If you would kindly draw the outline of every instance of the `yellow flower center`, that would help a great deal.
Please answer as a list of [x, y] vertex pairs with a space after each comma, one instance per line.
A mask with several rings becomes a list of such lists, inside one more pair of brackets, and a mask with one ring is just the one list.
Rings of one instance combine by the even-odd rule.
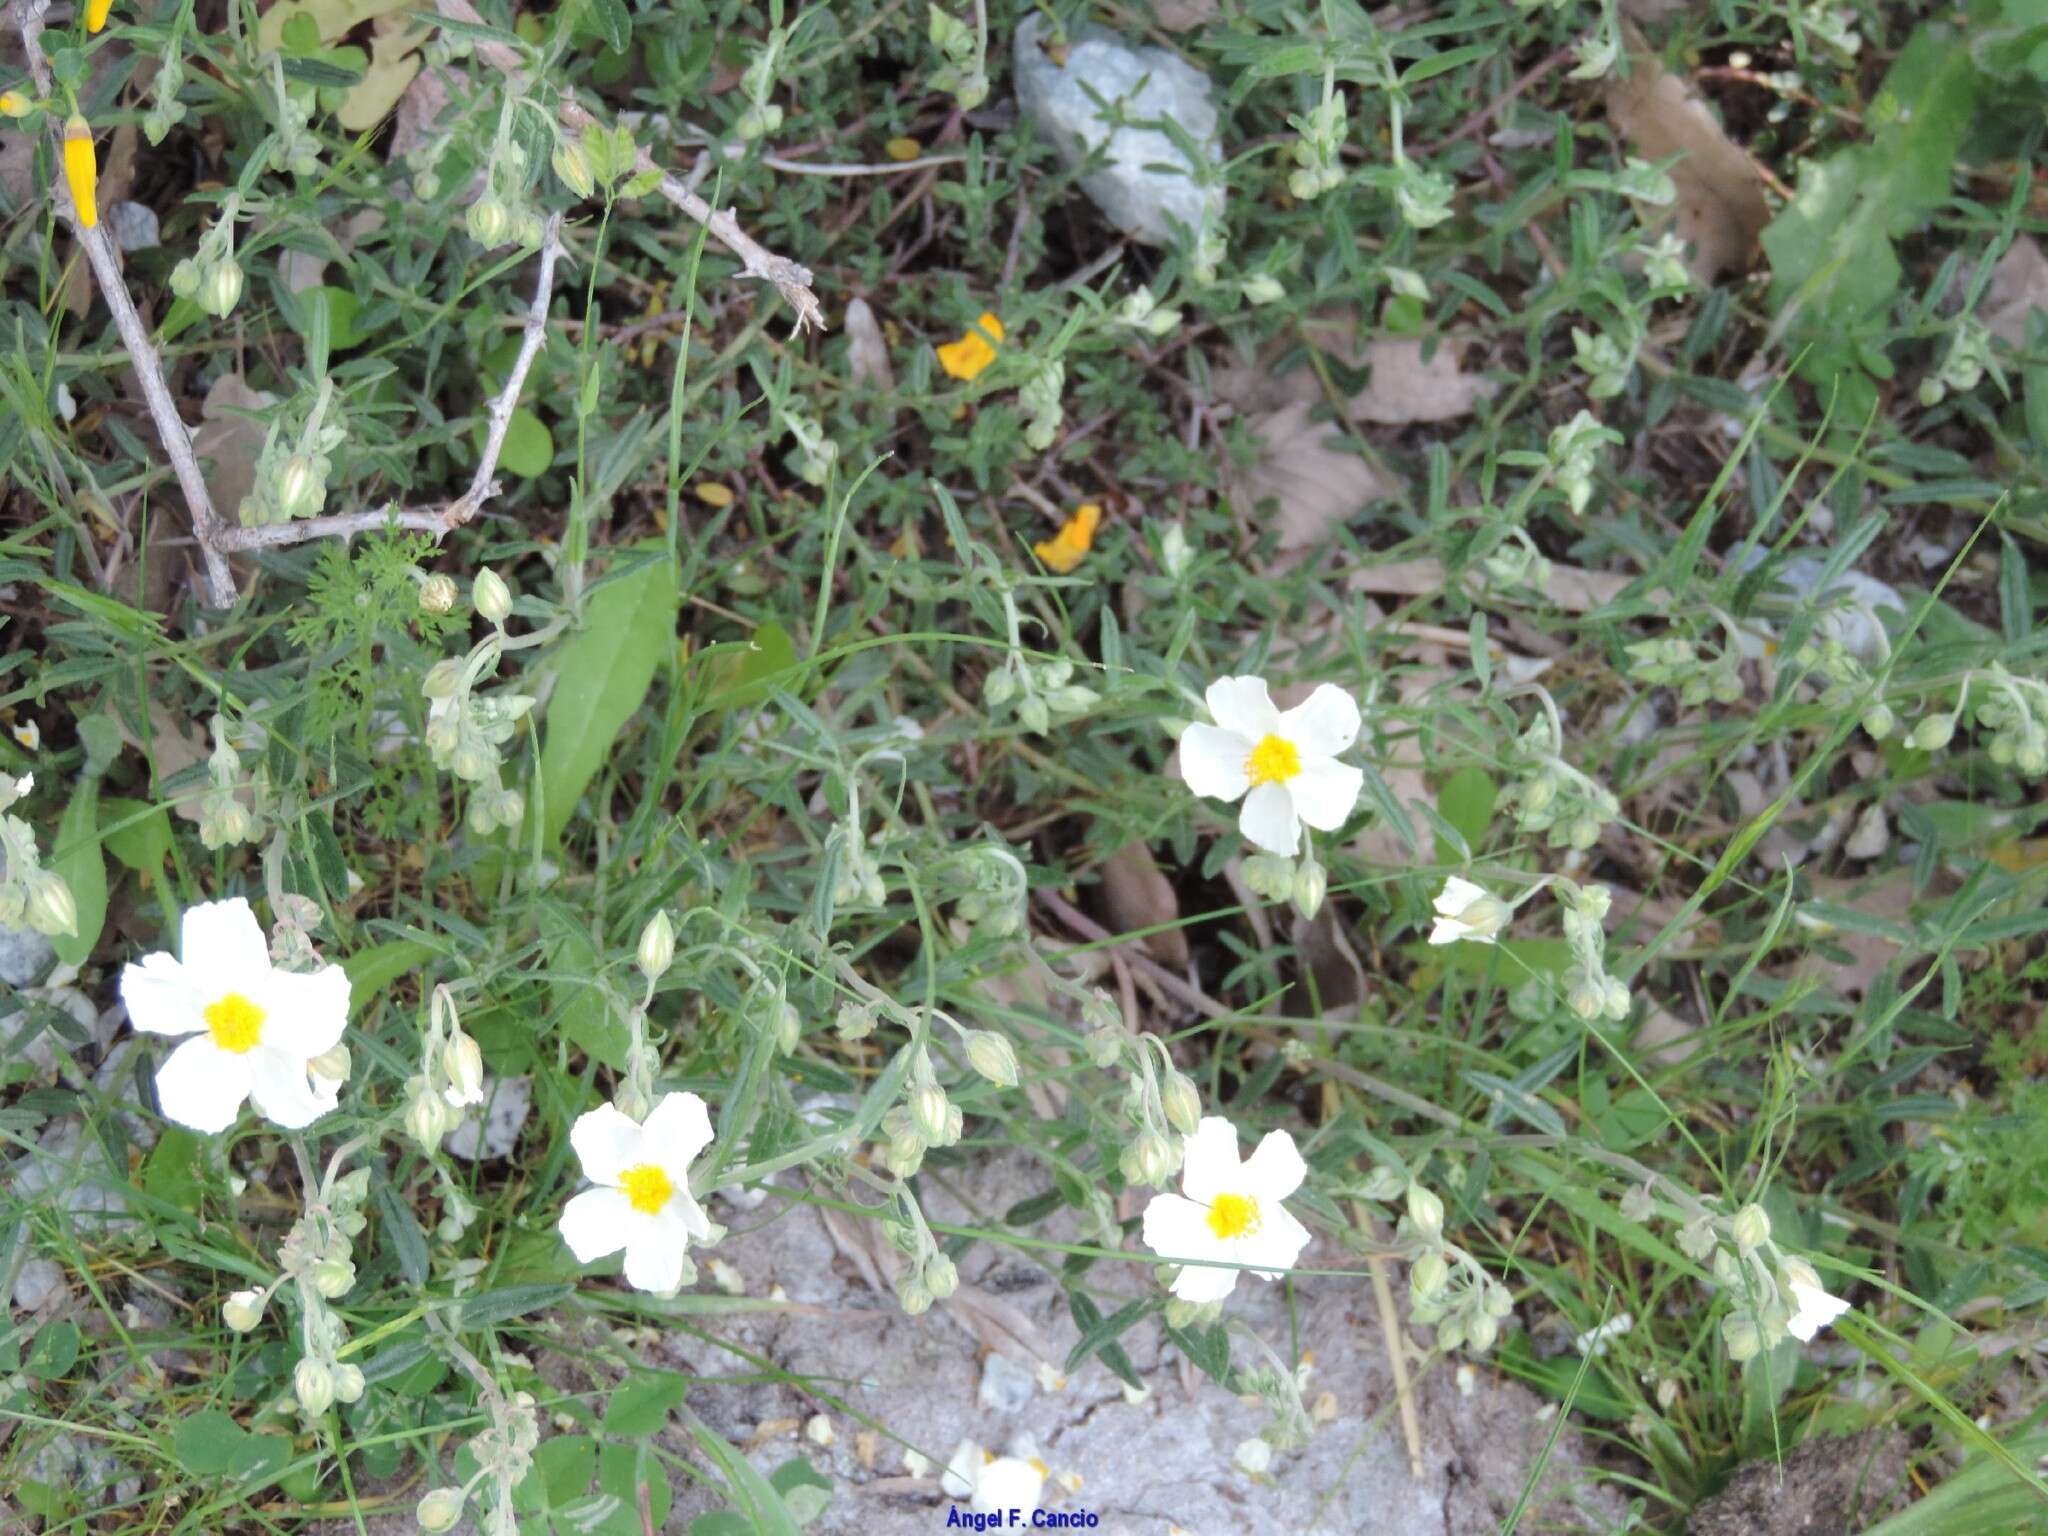
[[1244, 766], [1253, 786], [1268, 783], [1284, 784], [1300, 773], [1302, 766], [1299, 752], [1292, 742], [1270, 733], [1255, 745]]
[[661, 1167], [651, 1164], [643, 1164], [625, 1170], [620, 1177], [620, 1186], [636, 1211], [649, 1215], [657, 1213], [668, 1203], [674, 1192], [673, 1183]]
[[1256, 1199], [1247, 1196], [1225, 1193], [1218, 1195], [1210, 1205], [1207, 1220], [1212, 1231], [1219, 1240], [1234, 1239], [1257, 1231], [1260, 1224], [1260, 1211]]
[[260, 1042], [262, 1026], [265, 1020], [265, 1011], [240, 993], [230, 993], [203, 1010], [211, 1039], [221, 1049], [238, 1055], [247, 1053]]

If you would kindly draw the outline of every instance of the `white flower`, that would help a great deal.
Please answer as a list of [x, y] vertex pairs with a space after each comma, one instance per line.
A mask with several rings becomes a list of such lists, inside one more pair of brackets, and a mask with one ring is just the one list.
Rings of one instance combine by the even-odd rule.
[[571, 1141], [587, 1178], [600, 1187], [582, 1192], [569, 1201], [557, 1225], [579, 1263], [587, 1263], [625, 1249], [624, 1275], [633, 1288], [660, 1294], [673, 1293], [681, 1285], [689, 1240], [707, 1241], [712, 1234], [711, 1222], [689, 1190], [689, 1164], [714, 1137], [704, 1100], [693, 1092], [666, 1094], [640, 1125], [610, 1103], [579, 1116], [571, 1131]]
[[1266, 1135], [1248, 1160], [1239, 1163], [1236, 1132], [1227, 1118], [1210, 1116], [1185, 1143], [1181, 1195], [1163, 1194], [1151, 1199], [1143, 1218], [1143, 1239], [1157, 1254], [1179, 1261], [1203, 1260], [1183, 1268], [1170, 1288], [1173, 1295], [1192, 1304], [1221, 1300], [1233, 1290], [1240, 1270], [1220, 1265], [1244, 1266], [1268, 1281], [1290, 1268], [1311, 1235], [1280, 1203], [1300, 1186], [1307, 1170], [1288, 1132], [1276, 1130]]
[[41, 743], [39, 724], [33, 720], [26, 720], [11, 727], [12, 736], [23, 749], [32, 754], [39, 751]]
[[1460, 877], [1451, 876], [1433, 903], [1436, 920], [1428, 941], [1433, 945], [1442, 945], [1464, 940], [1492, 944], [1512, 915], [1505, 904], [1477, 885]]
[[1244, 797], [1239, 828], [1248, 841], [1269, 852], [1292, 857], [1298, 850], [1302, 822], [1317, 830], [1334, 831], [1347, 819], [1363, 787], [1363, 772], [1334, 760], [1357, 739], [1362, 719], [1356, 703], [1337, 686], [1320, 684], [1303, 704], [1281, 713], [1272, 702], [1265, 681], [1255, 677], [1225, 677], [1211, 684], [1204, 697], [1215, 724], [1191, 724], [1180, 738], [1180, 769], [1185, 782], [1196, 794], [1231, 802]]
[[135, 1029], [165, 1036], [196, 1035], [173, 1050], [156, 1075], [157, 1094], [165, 1116], [192, 1129], [212, 1134], [228, 1128], [251, 1095], [264, 1117], [287, 1130], [305, 1127], [335, 1106], [339, 1083], [311, 1076], [308, 1064], [337, 1045], [346, 1027], [350, 989], [345, 971], [332, 964], [308, 975], [273, 968], [262, 931], [246, 900], [236, 898], [192, 907], [183, 915], [180, 959], [159, 951], [125, 967], [119, 988]]
[[1803, 1260], [1789, 1259], [1782, 1262], [1779, 1278], [1796, 1310], [1786, 1323], [1788, 1331], [1801, 1342], [1810, 1342], [1818, 1332], [1852, 1309], [1848, 1303], [1826, 1291], [1814, 1269]]
[[1014, 1509], [1027, 1516], [1038, 1508], [1048, 1474], [1046, 1464], [1037, 1457], [996, 1456], [969, 1440], [960, 1442], [942, 1478], [942, 1489], [950, 1498], [969, 1498], [971, 1511], [981, 1514], [997, 1514]]

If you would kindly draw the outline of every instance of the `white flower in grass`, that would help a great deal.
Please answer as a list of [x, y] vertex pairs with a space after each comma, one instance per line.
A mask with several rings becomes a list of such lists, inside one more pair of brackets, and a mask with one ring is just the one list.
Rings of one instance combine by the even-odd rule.
[[609, 1103], [578, 1117], [570, 1139], [586, 1175], [596, 1187], [570, 1199], [557, 1225], [579, 1263], [586, 1264], [624, 1249], [625, 1280], [637, 1289], [660, 1294], [674, 1293], [682, 1283], [688, 1243], [710, 1239], [712, 1224], [689, 1190], [689, 1164], [714, 1137], [705, 1101], [693, 1092], [666, 1094], [640, 1124]]
[[135, 1029], [165, 1036], [194, 1036], [172, 1050], [154, 1079], [164, 1115], [194, 1130], [213, 1134], [230, 1126], [250, 1096], [266, 1118], [284, 1129], [301, 1129], [335, 1107], [339, 1083], [310, 1073], [309, 1063], [336, 1047], [346, 1027], [350, 987], [345, 971], [332, 964], [308, 975], [274, 968], [263, 933], [246, 900], [237, 898], [188, 908], [182, 920], [180, 959], [159, 951], [125, 967], [119, 988]]
[[1280, 1203], [1299, 1188], [1307, 1170], [1288, 1132], [1276, 1130], [1264, 1137], [1249, 1159], [1239, 1162], [1236, 1132], [1227, 1118], [1205, 1117], [1185, 1143], [1181, 1195], [1161, 1194], [1149, 1202], [1143, 1218], [1143, 1240], [1158, 1254], [1179, 1261], [1217, 1261], [1209, 1264], [1187, 1263], [1169, 1289], [1178, 1298], [1195, 1304], [1221, 1300], [1233, 1291], [1240, 1270], [1221, 1265], [1243, 1266], [1269, 1281], [1291, 1267], [1311, 1234]]
[[1364, 785], [1362, 771], [1334, 760], [1356, 740], [1362, 720], [1357, 704], [1340, 689], [1330, 684], [1319, 685], [1304, 703], [1283, 713], [1273, 704], [1265, 681], [1255, 677], [1225, 677], [1211, 684], [1204, 697], [1215, 724], [1190, 724], [1180, 739], [1180, 767], [1185, 782], [1196, 794], [1231, 802], [1243, 797], [1239, 828], [1249, 842], [1271, 853], [1292, 857], [1299, 849], [1301, 823], [1322, 831], [1334, 831], [1348, 818]]
[[1476, 884], [1452, 875], [1434, 901], [1435, 925], [1428, 940], [1432, 945], [1442, 945], [1464, 940], [1492, 944], [1510, 919], [1511, 911], [1505, 904]]
[[1038, 1508], [1050, 1470], [1039, 1457], [997, 1456], [971, 1441], [961, 1441], [942, 1477], [942, 1490], [953, 1499], [967, 1498], [975, 1514], [999, 1514], [1011, 1510], [1020, 1511], [1020, 1521]]
[[1781, 1262], [1779, 1278], [1795, 1311], [1786, 1324], [1788, 1331], [1801, 1342], [1810, 1342], [1817, 1332], [1851, 1310], [1851, 1305], [1826, 1291], [1812, 1266], [1799, 1259], [1787, 1259]]

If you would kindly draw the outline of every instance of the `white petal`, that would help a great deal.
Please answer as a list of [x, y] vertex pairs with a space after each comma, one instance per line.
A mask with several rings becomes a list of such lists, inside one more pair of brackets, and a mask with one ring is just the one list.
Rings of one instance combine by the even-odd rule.
[[625, 1247], [632, 1209], [628, 1197], [616, 1189], [598, 1188], [581, 1192], [567, 1203], [558, 1222], [558, 1230], [580, 1265], [587, 1264]]
[[1281, 714], [1277, 733], [1295, 745], [1303, 757], [1333, 757], [1350, 747], [1356, 740], [1361, 726], [1361, 711], [1350, 695], [1334, 685], [1325, 683], [1318, 686], [1303, 703]]
[[220, 1049], [209, 1037], [199, 1037], [180, 1044], [158, 1070], [155, 1081], [159, 1103], [166, 1118], [208, 1135], [223, 1131], [233, 1124], [250, 1091], [249, 1070], [243, 1059]]
[[157, 952], [124, 967], [120, 985], [121, 996], [128, 1009], [131, 1024], [139, 1031], [172, 1036], [201, 1032], [208, 1028], [202, 1011], [207, 1002], [178, 961], [167, 953]]
[[1280, 717], [1264, 680], [1256, 677], [1238, 676], [1218, 679], [1206, 690], [1205, 699], [1215, 724], [1253, 743], [1276, 732]]
[[977, 1479], [971, 1505], [974, 1512], [988, 1514], [1011, 1510], [1030, 1512], [1038, 1508], [1046, 1477], [1034, 1465], [1017, 1457], [1005, 1456], [984, 1464]]
[[272, 969], [264, 978], [252, 999], [264, 1010], [262, 1042], [306, 1060], [326, 1052], [339, 1042], [347, 1024], [350, 984], [346, 973], [340, 966], [330, 965], [315, 973], [301, 974]]
[[981, 1469], [989, 1460], [982, 1447], [964, 1438], [958, 1445], [946, 1468], [941, 1480], [942, 1491], [954, 1499], [969, 1498], [972, 1494]]
[[688, 1242], [684, 1224], [671, 1206], [651, 1217], [641, 1217], [632, 1223], [627, 1236], [624, 1272], [627, 1282], [636, 1289], [662, 1295], [672, 1294], [680, 1287]]
[[1434, 911], [1442, 916], [1454, 918], [1464, 913], [1471, 903], [1487, 894], [1483, 887], [1456, 875], [1447, 878], [1444, 888], [1433, 901]]
[[1284, 1130], [1274, 1130], [1265, 1136], [1244, 1164], [1240, 1179], [1243, 1193], [1250, 1194], [1260, 1202], [1262, 1210], [1292, 1195], [1300, 1186], [1306, 1174], [1305, 1164], [1290, 1134]]
[[1230, 1121], [1222, 1116], [1206, 1116], [1199, 1122], [1197, 1132], [1185, 1140], [1181, 1190], [1191, 1200], [1206, 1206], [1221, 1192], [1241, 1192], [1242, 1172], [1237, 1149], [1237, 1135]]
[[1443, 945], [1456, 942], [1468, 936], [1469, 931], [1462, 921], [1457, 918], [1448, 916], [1439, 916], [1427, 942], [1433, 945]]
[[1198, 1305], [1224, 1299], [1233, 1292], [1240, 1273], [1239, 1269], [1210, 1265], [1190, 1265], [1182, 1269], [1169, 1289], [1171, 1294], [1181, 1300]]
[[1213, 726], [1196, 723], [1187, 727], [1179, 741], [1179, 764], [1182, 778], [1195, 795], [1233, 802], [1244, 794], [1251, 782], [1245, 768], [1254, 744], [1236, 733]]
[[323, 1092], [313, 1091], [305, 1060], [265, 1042], [245, 1054], [250, 1092], [264, 1117], [284, 1129], [301, 1129], [311, 1124], [333, 1106], [334, 1099]]
[[714, 1136], [705, 1101], [694, 1092], [674, 1092], [665, 1095], [649, 1114], [642, 1127], [643, 1153], [663, 1169], [677, 1189], [687, 1189], [690, 1164]]
[[695, 1198], [688, 1193], [686, 1186], [678, 1182], [669, 1208], [680, 1219], [689, 1238], [700, 1243], [707, 1242], [711, 1237], [712, 1225], [709, 1218]]
[[1239, 818], [1240, 831], [1250, 843], [1266, 851], [1292, 857], [1299, 849], [1299, 823], [1292, 798], [1284, 785], [1269, 782], [1255, 786], [1245, 799]]
[[571, 1143], [578, 1155], [584, 1175], [594, 1183], [615, 1186], [624, 1170], [642, 1163], [642, 1128], [614, 1105], [607, 1103], [578, 1117], [571, 1130]]
[[1209, 1227], [1207, 1207], [1177, 1194], [1163, 1193], [1154, 1196], [1147, 1205], [1142, 1221], [1142, 1238], [1146, 1245], [1162, 1257], [1177, 1260], [1217, 1258], [1222, 1256], [1220, 1244]]
[[1362, 770], [1332, 760], [1305, 761], [1300, 772], [1286, 784], [1295, 814], [1310, 827], [1324, 831], [1335, 831], [1348, 819], [1362, 791], [1364, 778]]
[[1820, 1329], [1828, 1326], [1852, 1308], [1848, 1303], [1818, 1287], [1796, 1282], [1789, 1287], [1798, 1311], [1787, 1323], [1788, 1331], [1803, 1342], [1809, 1342]]
[[1268, 1280], [1274, 1279], [1293, 1267], [1299, 1255], [1310, 1239], [1310, 1233], [1293, 1215], [1277, 1202], [1262, 1201], [1260, 1207], [1261, 1220], [1257, 1230], [1236, 1241], [1233, 1256], [1241, 1262], [1253, 1266], [1253, 1272]]
[[224, 901], [198, 904], [186, 910], [181, 921], [181, 959], [201, 988], [218, 994], [247, 988], [269, 973], [271, 968], [264, 934], [247, 901], [239, 896]]

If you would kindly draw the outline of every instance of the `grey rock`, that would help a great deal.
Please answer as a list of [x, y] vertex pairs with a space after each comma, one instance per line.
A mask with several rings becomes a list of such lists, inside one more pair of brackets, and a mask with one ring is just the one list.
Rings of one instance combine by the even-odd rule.
[[[1217, 116], [1207, 76], [1164, 48], [1133, 46], [1106, 29], [1087, 25], [1072, 32], [1061, 63], [1043, 48], [1050, 29], [1043, 17], [1033, 15], [1017, 29], [1014, 46], [1015, 81], [1020, 104], [1027, 118], [1052, 141], [1069, 165], [1080, 164], [1100, 148], [1105, 164], [1083, 177], [1080, 186], [1113, 224], [1137, 240], [1164, 246], [1176, 240], [1176, 223], [1192, 234], [1221, 219], [1224, 203]], [[1170, 120], [1204, 153], [1198, 161], [1159, 128], [1131, 125]]]
[[53, 1261], [45, 1258], [31, 1258], [23, 1264], [16, 1278], [12, 1295], [13, 1307], [31, 1313], [38, 1311], [64, 1288], [63, 1269]]
[[462, 1120], [443, 1143], [451, 1154], [473, 1161], [480, 1156], [498, 1158], [510, 1155], [530, 1114], [532, 1094], [531, 1079], [526, 1076], [498, 1078], [485, 1074], [483, 1104], [465, 1109]]
[[[11, 1060], [25, 1060], [34, 1068], [38, 1077], [48, 1076], [56, 1071], [58, 1041], [49, 1028], [33, 1023], [28, 1011], [18, 1011], [0, 1019], [0, 1054]], [[89, 998], [76, 988], [53, 988], [42, 1001], [65, 1012], [84, 1029], [98, 1036], [100, 1014]]]
[[157, 214], [148, 206], [132, 201], [122, 201], [108, 207], [106, 220], [120, 249], [125, 252], [137, 252], [157, 248], [160, 243], [160, 228]]
[[33, 930], [0, 925], [0, 980], [16, 988], [36, 985], [54, 967], [56, 956], [49, 938]]
[[978, 1393], [980, 1407], [1004, 1414], [1017, 1414], [1029, 1404], [1037, 1385], [1032, 1373], [1003, 1354], [993, 1352], [984, 1363]]
[[[1884, 660], [1888, 647], [1879, 609], [1888, 608], [1904, 613], [1908, 606], [1899, 592], [1887, 583], [1856, 570], [1846, 571], [1824, 590], [1818, 587], [1825, 561], [1812, 555], [1794, 555], [1783, 562], [1772, 575], [1772, 585], [1788, 590], [1796, 605], [1810, 605], [1823, 611], [1813, 627], [1816, 639], [1836, 638], [1853, 657], [1869, 666]], [[1752, 550], [1742, 564], [1751, 570], [1766, 557], [1766, 550]], [[1784, 599], [1773, 599], [1782, 607]]]

